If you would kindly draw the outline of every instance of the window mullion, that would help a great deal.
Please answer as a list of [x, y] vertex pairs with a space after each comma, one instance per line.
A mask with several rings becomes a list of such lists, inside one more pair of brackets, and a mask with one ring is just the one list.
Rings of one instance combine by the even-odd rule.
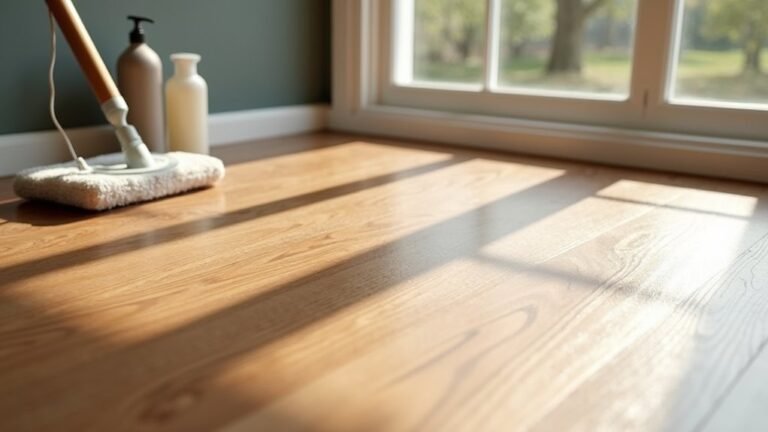
[[484, 57], [484, 76], [483, 89], [486, 91], [491, 91], [496, 88], [498, 80], [499, 60], [500, 26], [500, 4], [501, 0], [486, 0], [486, 19], [484, 47], [485, 48]]
[[674, 33], [673, 23], [676, 0], [644, 0], [638, 2], [633, 66], [630, 97], [630, 103], [635, 107], [638, 114], [638, 121], [641, 122], [652, 114], [653, 109], [666, 102], [665, 89], [669, 75], [669, 65], [673, 43]]
[[392, 75], [394, 83], [399, 84], [404, 84], [409, 83], [413, 80], [414, 66], [414, 23], [415, 5], [414, 0], [391, 0], [390, 14], [394, 17], [389, 21], [397, 27], [397, 31], [393, 31], [391, 25], [389, 30], [392, 37], [391, 42], [394, 46], [392, 59]]

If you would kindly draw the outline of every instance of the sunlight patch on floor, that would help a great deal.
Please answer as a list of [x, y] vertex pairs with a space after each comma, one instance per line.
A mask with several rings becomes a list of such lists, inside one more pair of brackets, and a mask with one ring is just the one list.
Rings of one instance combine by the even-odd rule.
[[[600, 191], [595, 197], [621, 202], [632, 203], [640, 205], [658, 206], [674, 210], [696, 212], [728, 217], [747, 218], [753, 215], [757, 204], [757, 198], [753, 196], [684, 187], [662, 185], [626, 180], [620, 180], [610, 187]], [[656, 190], [672, 190], [685, 194], [687, 203], [683, 206], [679, 205], [670, 205], [658, 199], [647, 200], [636, 195], [637, 189]], [[660, 195], [654, 193], [654, 198]]]

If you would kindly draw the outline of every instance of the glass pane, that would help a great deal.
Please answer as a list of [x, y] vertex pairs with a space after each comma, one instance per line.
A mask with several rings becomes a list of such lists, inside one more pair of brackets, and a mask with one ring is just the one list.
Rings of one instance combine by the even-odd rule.
[[499, 58], [499, 85], [503, 87], [521, 87], [525, 88], [627, 95], [630, 87], [631, 61], [637, 0], [501, 0], [501, 34]]
[[768, 103], [768, 62], [766, 52], [768, 48], [768, 0], [685, 0], [683, 12], [683, 23], [679, 35], [680, 46], [672, 97], [735, 102]]
[[415, 0], [414, 39], [414, 80], [462, 83], [482, 83], [483, 76], [486, 0]]

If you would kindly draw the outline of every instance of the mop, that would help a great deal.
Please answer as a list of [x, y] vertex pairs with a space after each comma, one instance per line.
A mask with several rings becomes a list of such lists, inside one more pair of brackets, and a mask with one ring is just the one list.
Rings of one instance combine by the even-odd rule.
[[[51, 61], [49, 70], [50, 100], [50, 112], [53, 123], [62, 135], [72, 156], [73, 162], [28, 169], [19, 173], [14, 180], [14, 191], [18, 196], [28, 199], [50, 201], [91, 210], [104, 210], [159, 198], [213, 185], [225, 175], [222, 161], [211, 156], [181, 152], [171, 152], [163, 155], [151, 154], [135, 128], [127, 123], [128, 106], [121, 95], [79, 16], [71, 0], [46, 0], [49, 10], [52, 39]], [[58, 121], [54, 110], [55, 92], [53, 73], [56, 57], [56, 42], [54, 19], [61, 29], [101, 106], [102, 112], [114, 129], [122, 152], [100, 156], [86, 160], [77, 156], [74, 147]]]

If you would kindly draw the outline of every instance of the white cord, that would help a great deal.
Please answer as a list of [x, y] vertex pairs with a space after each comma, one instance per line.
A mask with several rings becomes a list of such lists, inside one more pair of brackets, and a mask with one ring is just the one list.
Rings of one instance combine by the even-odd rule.
[[51, 37], [51, 56], [48, 75], [49, 81], [50, 96], [49, 103], [49, 110], [52, 121], [64, 139], [68, 147], [70, 153], [74, 161], [77, 163], [80, 170], [87, 170], [88, 166], [82, 158], [78, 157], [73, 145], [70, 139], [58, 120], [55, 110], [55, 98], [56, 94], [54, 78], [54, 72], [56, 60], [56, 36], [54, 18], [51, 12], [49, 10], [49, 17]]

